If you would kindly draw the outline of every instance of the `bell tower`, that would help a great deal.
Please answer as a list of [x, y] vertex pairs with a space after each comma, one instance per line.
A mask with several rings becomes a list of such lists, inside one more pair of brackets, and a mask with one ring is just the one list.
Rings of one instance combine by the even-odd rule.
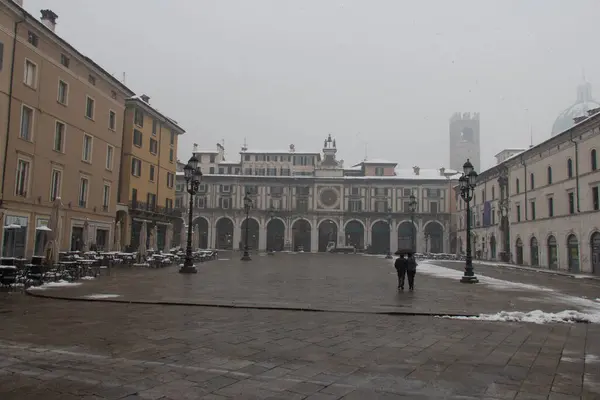
[[472, 113], [454, 113], [450, 120], [449, 127], [449, 133], [450, 139], [449, 144], [450, 168], [458, 171], [462, 171], [463, 165], [469, 158], [476, 171], [480, 171], [481, 164], [480, 155], [480, 117], [478, 112]]
[[338, 167], [338, 163], [336, 159], [337, 148], [335, 139], [333, 139], [330, 133], [327, 138], [324, 142], [324, 146], [322, 150], [323, 152], [323, 160], [321, 164], [322, 167], [330, 168], [334, 168]]

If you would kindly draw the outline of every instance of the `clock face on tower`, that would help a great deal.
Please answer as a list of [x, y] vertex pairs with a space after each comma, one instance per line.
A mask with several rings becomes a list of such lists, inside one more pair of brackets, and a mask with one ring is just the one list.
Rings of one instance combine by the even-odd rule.
[[323, 190], [322, 190], [320, 194], [320, 202], [321, 202], [323, 206], [330, 208], [334, 206], [335, 206], [338, 201], [338, 194], [335, 190], [328, 188]]

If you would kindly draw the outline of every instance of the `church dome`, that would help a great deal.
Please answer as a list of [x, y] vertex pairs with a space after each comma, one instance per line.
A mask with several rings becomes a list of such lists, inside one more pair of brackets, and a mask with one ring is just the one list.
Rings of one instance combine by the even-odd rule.
[[590, 82], [585, 82], [577, 87], [577, 101], [571, 106], [559, 114], [553, 125], [551, 135], [554, 136], [570, 128], [575, 125], [574, 118], [588, 115], [588, 111], [598, 108], [600, 108], [600, 104], [596, 100], [592, 99], [592, 88]]

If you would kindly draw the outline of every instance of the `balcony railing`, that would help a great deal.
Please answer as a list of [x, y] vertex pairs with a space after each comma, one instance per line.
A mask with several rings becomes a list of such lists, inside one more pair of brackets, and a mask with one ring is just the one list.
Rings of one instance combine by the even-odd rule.
[[180, 216], [180, 211], [175, 209], [156, 205], [157, 204], [148, 203], [137, 201], [130, 201], [128, 205], [130, 210], [134, 211], [145, 212], [155, 214], [165, 215], [172, 216]]

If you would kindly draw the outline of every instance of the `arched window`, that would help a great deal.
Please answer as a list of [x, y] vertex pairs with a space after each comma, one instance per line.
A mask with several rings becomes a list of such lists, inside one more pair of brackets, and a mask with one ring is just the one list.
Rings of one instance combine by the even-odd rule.
[[516, 178], [515, 182], [515, 186], [516, 194], [520, 193], [520, 183], [518, 178]]
[[573, 234], [568, 236], [567, 240], [568, 264], [568, 268], [570, 272], [575, 272], [575, 273], [579, 272], [579, 246], [577, 237]]
[[547, 168], [547, 183], [548, 185], [552, 184], [552, 168], [553, 167], [549, 166]]
[[595, 149], [592, 149], [590, 154], [591, 160], [590, 159], [591, 165], [591, 169], [592, 171], [596, 171], [597, 169], [597, 153]]
[[491, 189], [492, 200], [495, 200], [495, 188], [493, 185]]
[[534, 175], [532, 172], [530, 175], [530, 188], [532, 191], [535, 187]]
[[532, 237], [530, 240], [530, 255], [531, 261], [530, 259], [531, 266], [539, 266], [539, 257], [538, 242], [536, 238]]
[[570, 157], [567, 161], [567, 168], [568, 178], [572, 178], [573, 176], [573, 165], [572, 160]]
[[558, 268], [558, 264], [557, 243], [555, 237], [551, 235], [551, 236], [548, 237], [547, 241], [547, 245], [548, 263], [549, 269], [556, 269]]

